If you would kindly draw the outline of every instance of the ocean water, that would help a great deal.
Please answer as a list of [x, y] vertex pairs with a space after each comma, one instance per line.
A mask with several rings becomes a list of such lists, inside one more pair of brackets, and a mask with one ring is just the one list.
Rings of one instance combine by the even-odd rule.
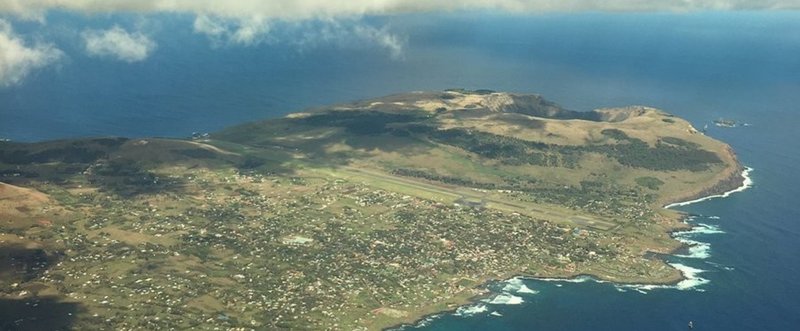
[[14, 22], [15, 30], [53, 40], [68, 56], [57, 68], [38, 71], [19, 86], [0, 89], [0, 137], [24, 141], [103, 135], [184, 137], [195, 131], [212, 131], [245, 121], [277, 116], [309, 107], [406, 91], [467, 87], [540, 94], [571, 109], [588, 110], [599, 107], [638, 104], [657, 107], [688, 119], [698, 128], [721, 116], [748, 123], [748, 127], [726, 129], [710, 126], [708, 134], [729, 143], [736, 150], [742, 163], [752, 168], [753, 187], [729, 196], [675, 208], [697, 215], [690, 220], [697, 229], [680, 237], [697, 245], [687, 253], [668, 260], [693, 278], [678, 288], [635, 288], [584, 280], [569, 282], [522, 280], [493, 285], [498, 297], [436, 317], [414, 328], [425, 330], [684, 330], [692, 320], [696, 330], [799, 330], [800, 322], [800, 128], [800, 13], [584, 14], [509, 15], [466, 12], [366, 18], [369, 24], [383, 26], [407, 40], [400, 59], [377, 47], [328, 44], [300, 48], [279, 42], [250, 47], [211, 47], [207, 39], [191, 31], [192, 17], [168, 15], [146, 18], [160, 47], [147, 61], [130, 64], [85, 56], [73, 27], [135, 24], [143, 18], [123, 15], [87, 17], [63, 13], [50, 14], [46, 31], [32, 22]]

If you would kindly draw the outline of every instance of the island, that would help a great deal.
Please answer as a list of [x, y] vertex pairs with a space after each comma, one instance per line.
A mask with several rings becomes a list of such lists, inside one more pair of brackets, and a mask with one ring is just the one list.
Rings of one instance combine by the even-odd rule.
[[269, 330], [379, 330], [413, 322], [426, 315], [454, 309], [486, 294], [486, 282], [519, 276], [557, 278], [585, 275], [616, 283], [674, 284], [684, 276], [659, 257], [682, 247], [669, 233], [687, 228], [683, 215], [663, 206], [715, 194], [741, 186], [743, 170], [730, 146], [700, 133], [687, 121], [657, 109], [640, 106], [579, 111], [568, 110], [539, 96], [480, 90], [453, 89], [444, 91], [406, 93], [319, 108], [182, 139], [102, 137], [27, 143], [0, 141], [0, 320], [6, 328], [29, 330], [70, 328], [83, 330], [196, 329]]
[[728, 119], [720, 118], [717, 119], [712, 122], [716, 125], [716, 126], [721, 127], [729, 128], [736, 127], [738, 123], [736, 121]]

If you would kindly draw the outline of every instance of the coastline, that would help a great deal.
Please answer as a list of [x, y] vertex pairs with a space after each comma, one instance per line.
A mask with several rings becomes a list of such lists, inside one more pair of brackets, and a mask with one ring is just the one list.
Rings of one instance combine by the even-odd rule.
[[726, 197], [733, 193], [741, 191], [752, 185], [752, 181], [748, 175], [752, 169], [741, 164], [734, 150], [729, 145], [725, 145], [718, 153], [728, 164], [723, 170], [721, 174], [715, 178], [715, 182], [711, 185], [699, 187], [696, 191], [690, 191], [685, 194], [664, 197], [658, 201], [663, 209], [669, 209], [703, 201], [719, 197]]
[[[670, 288], [680, 290], [690, 289], [706, 283], [708, 281], [696, 276], [701, 270], [678, 263], [666, 263], [680, 272], [681, 277], [675, 280], [663, 281], [656, 281], [649, 283], [630, 283], [605, 280], [601, 277], [588, 273], [579, 273], [567, 276], [536, 276], [520, 274], [516, 274], [506, 277], [487, 277], [477, 286], [471, 289], [482, 293], [460, 300], [456, 297], [448, 309], [424, 314], [410, 322], [399, 323], [391, 326], [381, 328], [381, 330], [403, 330], [407, 327], [418, 326], [448, 313], [454, 313], [467, 306], [479, 304], [483, 304], [483, 300], [489, 297], [491, 292], [487, 287], [494, 282], [505, 282], [517, 278], [532, 280], [554, 282], [581, 282], [592, 281], [598, 283], [610, 283], [619, 289], [639, 291], [640, 292], [660, 288]], [[690, 196], [684, 200], [666, 204], [661, 208], [668, 209], [684, 206], [717, 198], [726, 198], [732, 194], [744, 191], [753, 186], [753, 181], [749, 174], [755, 169], [737, 163], [736, 171], [714, 185], [702, 190], [698, 193]], [[686, 230], [685, 228], [676, 228], [668, 233], [674, 239], [674, 234]], [[675, 255], [677, 251], [686, 247], [685, 242], [682, 245], [666, 255]], [[681, 217], [681, 223], [688, 225], [685, 217]]]
[[567, 275], [541, 276], [519, 273], [490, 276], [480, 280], [479, 284], [463, 292], [478, 293], [467, 296], [456, 295], [448, 305], [447, 309], [432, 311], [425, 309], [415, 318], [411, 314], [405, 321], [378, 329], [385, 331], [395, 331], [420, 326], [443, 315], [456, 313], [460, 310], [470, 306], [488, 304], [485, 300], [503, 294], [515, 294], [502, 292], [497, 293], [489, 289], [492, 284], [509, 282], [510, 280], [517, 279], [556, 282], [576, 283], [590, 281], [597, 283], [610, 283], [620, 289], [628, 289], [640, 291], [658, 288], [673, 288], [680, 289], [679, 284], [684, 281], [691, 280], [680, 268], [676, 268], [680, 273], [681, 277], [674, 279], [656, 281], [644, 283], [617, 281], [607, 280], [600, 276], [584, 272]]
[[[711, 192], [707, 195], [698, 197], [693, 197], [687, 200], [674, 202], [664, 205], [663, 209], [673, 210], [677, 207], [681, 207], [701, 202], [718, 198], [725, 198], [735, 193], [742, 192], [753, 186], [753, 181], [749, 174], [755, 169], [747, 166], [739, 166], [740, 171], [729, 176], [724, 180], [708, 189], [702, 191], [705, 192]], [[674, 211], [680, 214], [679, 220], [681, 225], [672, 229], [668, 232], [670, 236], [674, 238], [676, 234], [691, 230], [691, 225], [685, 221], [691, 216], [681, 211]], [[679, 252], [688, 250], [692, 246], [683, 241], [680, 246], [665, 254], [668, 255], [679, 255]], [[737, 178], [740, 178], [740, 184], [734, 188], [730, 188], [730, 183]], [[714, 191], [711, 189], [719, 189], [726, 188], [727, 190], [720, 190]]]
[[[725, 198], [731, 195], [731, 194], [744, 191], [752, 186], [753, 182], [750, 173], [755, 169], [745, 166], [741, 172], [731, 177], [736, 177], [741, 178], [741, 183], [738, 187], [719, 193], [708, 195], [701, 195], [700, 197], [682, 201], [670, 203], [662, 207], [668, 209], [684, 206], [700, 202], [717, 198]], [[704, 193], [710, 191], [714, 191], [720, 186], [726, 186], [726, 182], [734, 178], [729, 177], [729, 179], [721, 182], [714, 186], [701, 192]]]
[[[599, 276], [588, 273], [579, 273], [567, 276], [539, 276], [520, 274], [515, 274], [505, 277], [488, 277], [470, 291], [480, 292], [480, 294], [460, 298], [456, 296], [447, 309], [430, 312], [425, 312], [415, 319], [410, 317], [404, 322], [398, 323], [379, 329], [385, 331], [397, 331], [424, 326], [429, 322], [447, 314], [456, 314], [464, 310], [463, 316], [471, 316], [468, 307], [491, 304], [487, 300], [494, 297], [504, 295], [516, 296], [519, 292], [508, 293], [504, 291], [496, 292], [489, 289], [490, 285], [497, 283], [506, 283], [514, 279], [531, 280], [548, 282], [581, 283], [589, 281], [601, 284], [612, 284], [619, 289], [632, 290], [640, 292], [660, 288], [669, 288], [682, 289], [680, 282], [695, 280], [691, 277], [687, 277], [683, 270], [672, 266], [680, 271], [681, 277], [675, 280], [663, 281], [656, 281], [649, 283], [621, 282], [606, 280]], [[513, 304], [524, 303], [524, 301], [517, 303], [508, 303]], [[478, 312], [484, 312], [483, 308]]]

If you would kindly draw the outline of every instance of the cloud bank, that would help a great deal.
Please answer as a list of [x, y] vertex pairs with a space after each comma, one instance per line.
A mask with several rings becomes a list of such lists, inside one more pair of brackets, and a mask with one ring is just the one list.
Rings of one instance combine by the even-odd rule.
[[379, 48], [387, 51], [393, 59], [399, 59], [403, 58], [407, 38], [401, 36], [391, 32], [387, 26], [380, 28], [365, 24], [352, 20], [326, 20], [328, 21], [315, 22], [314, 26], [304, 26], [299, 29], [303, 33], [297, 33], [299, 37], [291, 39], [293, 44], [301, 49], [317, 47], [323, 45], [335, 45], [342, 48], [348, 48], [355, 49], [368, 47]]
[[[480, 10], [491, 10], [524, 14], [551, 12], [574, 12], [589, 11], [612, 12], [673, 12], [743, 10], [800, 10], [800, 0], [472, 0], [364, 0], [342, 1], [319, 0], [63, 0], [0, 0], [0, 16], [39, 21], [45, 26], [46, 13], [57, 10], [89, 15], [123, 13], [148, 15], [153, 14], [179, 14], [194, 16], [193, 30], [208, 37], [214, 46], [250, 46], [265, 43], [282, 43], [296, 46], [301, 49], [329, 45], [347, 48], [377, 47], [386, 51], [395, 59], [403, 57], [406, 38], [393, 33], [387, 28], [370, 25], [360, 18], [367, 16], [387, 16], [414, 13]], [[0, 18], [0, 87], [17, 84], [33, 71], [57, 62], [64, 54], [52, 44], [42, 43], [26, 44], [23, 38], [14, 34], [9, 23]], [[116, 26], [107, 30], [85, 30], [82, 34], [86, 52], [92, 56], [107, 57], [127, 62], [143, 61], [151, 55], [158, 45], [141, 32], [130, 32]]]
[[707, 10], [761, 10], [800, 9], [800, 1], [794, 0], [609, 0], [467, 0], [442, 1], [422, 0], [370, 0], [348, 1], [313, 0], [238, 0], [234, 1], [212, 0], [2, 0], [0, 4], [0, 12], [12, 13], [21, 17], [40, 17], [44, 12], [56, 9], [92, 13], [115, 12], [170, 12], [233, 17], [250, 17], [255, 15], [268, 19], [291, 19], [328, 18], [346, 16], [381, 15], [414, 12], [463, 10], [480, 9], [493, 9], [516, 12], [571, 11], [684, 11]]
[[11, 26], [7, 21], [0, 19], [0, 87], [5, 87], [21, 83], [23, 79], [35, 70], [46, 67], [55, 63], [63, 57], [63, 52], [51, 44], [37, 43], [31, 46], [27, 45], [23, 39], [15, 34]]
[[258, 15], [235, 19], [228, 19], [216, 16], [198, 15], [193, 24], [194, 32], [206, 35], [214, 44], [218, 46], [225, 43], [232, 44], [237, 44], [249, 46], [258, 44], [265, 41], [270, 31], [270, 22], [264, 16]]
[[157, 47], [156, 43], [144, 35], [138, 32], [134, 33], [130, 33], [117, 25], [107, 30], [86, 30], [81, 34], [84, 40], [86, 50], [89, 55], [101, 57], [110, 57], [119, 60], [131, 63], [145, 60]]
[[325, 46], [334, 45], [343, 48], [355, 49], [369, 47], [376, 47], [387, 51], [394, 60], [402, 58], [407, 38], [394, 34], [385, 26], [380, 28], [365, 24], [357, 20], [349, 19], [338, 19], [314, 20], [291, 22], [279, 21], [270, 21], [261, 16], [239, 19], [205, 15], [198, 15], [193, 24], [194, 32], [207, 36], [215, 47], [226, 46], [250, 46], [263, 43], [276, 44], [288, 44], [302, 50]]

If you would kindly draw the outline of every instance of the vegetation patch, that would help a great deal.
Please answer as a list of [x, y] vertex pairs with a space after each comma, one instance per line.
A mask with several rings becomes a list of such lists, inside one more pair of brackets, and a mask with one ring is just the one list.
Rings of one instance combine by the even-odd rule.
[[391, 171], [393, 175], [408, 177], [419, 178], [442, 183], [467, 187], [487, 189], [497, 189], [498, 185], [494, 183], [478, 182], [468, 178], [441, 175], [429, 170], [406, 168], [398, 168]]
[[659, 139], [661, 142], [679, 147], [687, 148], [688, 149], [696, 149], [700, 147], [701, 146], [697, 144], [686, 140], [674, 137], [663, 137]]
[[482, 89], [470, 90], [462, 88], [451, 88], [444, 91], [449, 92], [454, 92], [462, 94], [473, 95], [488, 95], [494, 93], [496, 93], [496, 91], [488, 89]]
[[657, 178], [648, 176], [643, 176], [645, 177], [638, 177], [634, 180], [638, 185], [652, 190], [657, 190], [661, 187], [660, 186], [664, 184], [664, 182]]
[[13, 164], [22, 165], [20, 164], [43, 163], [57, 162], [70, 163], [91, 163], [108, 155], [109, 151], [118, 147], [128, 140], [125, 138], [97, 138], [93, 139], [66, 141], [59, 141], [29, 144], [10, 143], [0, 145], [0, 163]]
[[172, 150], [172, 152], [185, 156], [192, 158], [199, 159], [216, 159], [218, 155], [214, 152], [206, 149], [200, 148], [192, 148], [188, 149], [180, 149]]
[[161, 176], [145, 169], [138, 165], [135, 161], [123, 159], [117, 159], [105, 162], [93, 168], [88, 178], [91, 183], [99, 187], [103, 190], [125, 197], [129, 197], [143, 194], [160, 192], [179, 191], [183, 185], [183, 180], [173, 177]]
[[603, 135], [617, 140], [623, 141], [629, 139], [629, 137], [626, 133], [621, 130], [617, 129], [605, 129], [601, 131], [602, 136]]
[[411, 112], [407, 113], [390, 113], [377, 111], [361, 110], [355, 110], [351, 111], [330, 111], [302, 118], [291, 119], [300, 124], [312, 126], [325, 126], [342, 127], [349, 133], [359, 135], [374, 135], [387, 133], [388, 129], [387, 126], [394, 123], [405, 123], [422, 120], [428, 118], [429, 114]]
[[405, 129], [418, 134], [426, 134], [427, 138], [435, 142], [452, 146], [468, 151], [489, 159], [496, 159], [511, 165], [527, 164], [540, 166], [574, 168], [578, 167], [581, 158], [586, 152], [599, 153], [614, 159], [626, 166], [656, 170], [683, 170], [700, 171], [708, 169], [709, 165], [722, 162], [716, 154], [699, 148], [699, 145], [675, 138], [666, 140], [672, 143], [661, 141], [652, 147], [642, 140], [630, 137], [621, 130], [607, 129], [601, 133], [620, 141], [614, 144], [590, 145], [579, 146], [550, 144], [466, 129], [453, 129], [439, 130], [433, 127], [416, 125]]

